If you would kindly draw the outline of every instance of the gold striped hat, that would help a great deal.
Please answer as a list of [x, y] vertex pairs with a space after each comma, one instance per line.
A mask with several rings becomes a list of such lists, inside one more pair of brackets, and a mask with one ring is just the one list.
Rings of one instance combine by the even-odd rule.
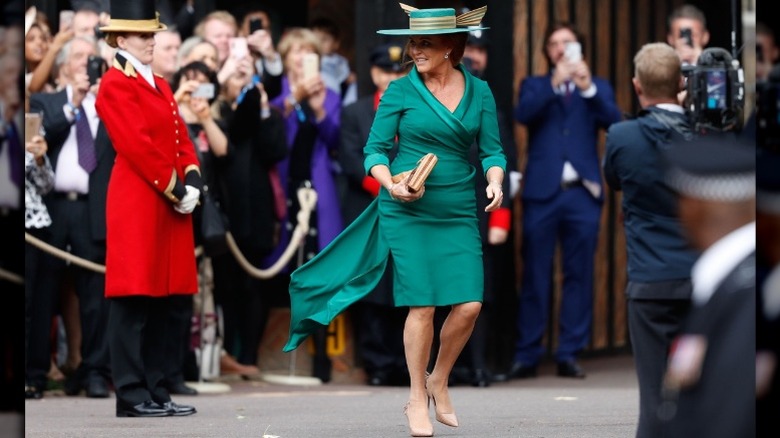
[[448, 8], [419, 9], [400, 3], [401, 8], [409, 15], [409, 29], [385, 29], [376, 31], [378, 34], [389, 35], [426, 35], [455, 33], [489, 29], [488, 27], [481, 27], [480, 23], [486, 12], [487, 7], [485, 6], [475, 9], [460, 15], [456, 16], [455, 9]]

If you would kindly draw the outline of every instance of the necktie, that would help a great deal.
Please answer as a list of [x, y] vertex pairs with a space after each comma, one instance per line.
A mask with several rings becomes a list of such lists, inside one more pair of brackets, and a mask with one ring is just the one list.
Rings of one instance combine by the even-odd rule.
[[12, 182], [21, 189], [23, 181], [23, 154], [18, 129], [12, 120], [9, 124], [6, 134], [9, 150], [10, 172]]
[[91, 173], [96, 168], [97, 164], [94, 141], [87, 117], [87, 115], [82, 107], [76, 119], [76, 135], [78, 147], [78, 163], [87, 173]]
[[568, 80], [564, 82], [564, 99], [566, 104], [569, 104], [571, 101], [572, 92], [571, 89], [572, 82]]

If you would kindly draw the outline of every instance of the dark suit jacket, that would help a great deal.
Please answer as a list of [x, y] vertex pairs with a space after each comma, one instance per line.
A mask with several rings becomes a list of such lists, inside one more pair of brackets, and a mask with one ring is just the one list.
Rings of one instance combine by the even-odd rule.
[[551, 75], [528, 77], [523, 81], [514, 115], [516, 120], [528, 127], [529, 134], [528, 157], [525, 170], [523, 196], [527, 200], [545, 201], [561, 190], [561, 178], [564, 162], [568, 160], [583, 179], [601, 183], [600, 166], [597, 148], [598, 128], [605, 129], [611, 124], [620, 120], [621, 114], [616, 105], [612, 88], [607, 81], [594, 77], [593, 82], [597, 88], [597, 93], [591, 98], [582, 98], [576, 88], [568, 99], [555, 93], [551, 84]]
[[682, 333], [704, 335], [707, 341], [700, 379], [695, 385], [680, 392], [676, 414], [670, 425], [670, 438], [698, 436], [712, 438], [728, 438], [755, 437], [755, 374], [756, 256], [754, 252], [742, 261], [731, 271], [704, 305], [693, 307]]
[[[116, 155], [104, 125], [100, 121], [95, 140], [97, 159], [97, 166], [89, 178], [89, 192], [88, 203], [90, 223], [90, 232], [93, 239], [103, 241], [106, 237], [106, 201], [108, 184]], [[43, 93], [33, 94], [30, 99], [30, 106], [31, 112], [43, 112], [43, 126], [45, 130], [45, 137], [48, 144], [48, 153], [56, 175], [58, 157], [73, 125], [69, 122], [64, 113], [63, 107], [67, 102], [67, 94], [65, 89], [55, 93]], [[44, 200], [49, 203], [52, 195], [50, 193]]]

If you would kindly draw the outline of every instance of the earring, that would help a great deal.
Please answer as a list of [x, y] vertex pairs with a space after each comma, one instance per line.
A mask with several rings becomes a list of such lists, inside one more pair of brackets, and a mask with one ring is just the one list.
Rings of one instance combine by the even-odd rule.
[[446, 53], [444, 56], [445, 59], [448, 59], [449, 55], [449, 53]]

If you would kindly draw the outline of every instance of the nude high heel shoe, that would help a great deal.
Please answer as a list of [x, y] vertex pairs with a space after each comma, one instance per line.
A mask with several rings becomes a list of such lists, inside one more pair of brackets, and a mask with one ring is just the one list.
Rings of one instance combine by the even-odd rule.
[[404, 408], [404, 414], [409, 422], [410, 434], [413, 437], [433, 437], [433, 427], [428, 416], [428, 411], [430, 399], [429, 397], [423, 416], [422, 410], [414, 410], [410, 413], [411, 402], [407, 402]]
[[441, 412], [438, 407], [435, 396], [427, 386], [427, 375], [426, 377], [426, 389], [429, 399], [433, 401], [436, 416], [436, 420], [441, 423], [451, 427], [458, 427], [459, 425], [455, 412], [447, 413]]

